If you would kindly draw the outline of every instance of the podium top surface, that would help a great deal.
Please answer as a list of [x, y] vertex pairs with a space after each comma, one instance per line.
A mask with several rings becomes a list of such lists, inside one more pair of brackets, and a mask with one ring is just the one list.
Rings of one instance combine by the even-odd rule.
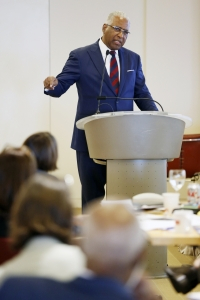
[[84, 128], [85, 124], [96, 119], [105, 118], [110, 118], [118, 116], [135, 115], [135, 116], [142, 115], [147, 115], [162, 116], [168, 118], [174, 118], [179, 119], [185, 122], [185, 128], [187, 128], [191, 126], [192, 124], [192, 120], [190, 117], [179, 114], [174, 114], [165, 112], [149, 111], [122, 111], [118, 112], [113, 112], [97, 114], [86, 117], [81, 119], [76, 122], [76, 125], [78, 129], [84, 130]]

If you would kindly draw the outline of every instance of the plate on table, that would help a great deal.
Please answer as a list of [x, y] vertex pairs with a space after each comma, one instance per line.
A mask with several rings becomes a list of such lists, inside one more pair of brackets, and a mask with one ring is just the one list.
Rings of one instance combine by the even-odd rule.
[[155, 210], [164, 211], [165, 209], [162, 204], [160, 205], [141, 205], [140, 208], [142, 210]]
[[144, 210], [150, 210], [157, 209], [163, 207], [163, 196], [159, 194], [153, 193], [143, 193], [136, 195], [132, 197], [133, 203], [136, 206], [140, 206], [137, 208]]

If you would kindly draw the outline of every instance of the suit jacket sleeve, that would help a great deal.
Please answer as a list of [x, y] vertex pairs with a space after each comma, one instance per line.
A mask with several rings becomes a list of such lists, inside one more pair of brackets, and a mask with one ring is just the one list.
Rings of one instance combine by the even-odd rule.
[[80, 76], [80, 69], [79, 62], [76, 56], [74, 51], [73, 50], [70, 54], [68, 59], [61, 73], [56, 76], [56, 77], [58, 80], [58, 84], [55, 88], [54, 90], [45, 91], [44, 93], [53, 97], [59, 97], [67, 91], [71, 85], [72, 85], [76, 82], [77, 82]]
[[[134, 93], [134, 97], [137, 98], [148, 98], [153, 100], [151, 95], [147, 87], [145, 82], [145, 78], [143, 73], [141, 61], [140, 56], [137, 70], [136, 77]], [[146, 99], [147, 100], [136, 100], [135, 102], [140, 109], [140, 110], [145, 111], [156, 111], [158, 110], [154, 102]]]

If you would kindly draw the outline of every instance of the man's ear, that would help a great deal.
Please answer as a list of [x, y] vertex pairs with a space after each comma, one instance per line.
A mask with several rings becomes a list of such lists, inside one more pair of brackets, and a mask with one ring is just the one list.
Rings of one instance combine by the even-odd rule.
[[104, 34], [107, 27], [106, 23], [105, 25], [104, 23], [102, 27], [102, 31]]

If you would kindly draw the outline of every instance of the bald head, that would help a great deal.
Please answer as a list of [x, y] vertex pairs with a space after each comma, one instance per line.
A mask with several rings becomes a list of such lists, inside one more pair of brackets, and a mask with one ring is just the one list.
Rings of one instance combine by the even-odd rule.
[[104, 206], [96, 205], [91, 208], [89, 212], [89, 217], [85, 220], [84, 229], [86, 238], [83, 247], [88, 258], [105, 265], [128, 264], [134, 260], [144, 249], [146, 243], [144, 233], [140, 228], [137, 220], [135, 216], [127, 210], [126, 206], [118, 204], [120, 205], [110, 205]]

